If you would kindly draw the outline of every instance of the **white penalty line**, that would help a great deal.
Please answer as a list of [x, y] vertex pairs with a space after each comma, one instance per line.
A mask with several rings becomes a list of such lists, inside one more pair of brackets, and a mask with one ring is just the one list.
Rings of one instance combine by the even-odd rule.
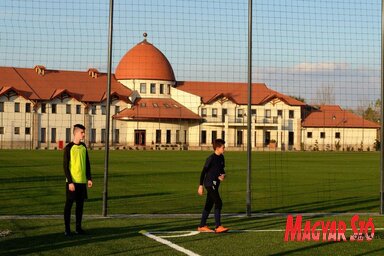
[[[187, 249], [171, 242], [159, 236], [157, 236], [151, 233], [144, 230], [143, 230], [139, 232], [147, 237], [152, 239], [158, 242], [168, 246], [172, 248], [189, 256], [201, 256], [198, 254], [194, 253], [194, 252]], [[200, 232], [194, 231], [195, 232], [199, 233]]]

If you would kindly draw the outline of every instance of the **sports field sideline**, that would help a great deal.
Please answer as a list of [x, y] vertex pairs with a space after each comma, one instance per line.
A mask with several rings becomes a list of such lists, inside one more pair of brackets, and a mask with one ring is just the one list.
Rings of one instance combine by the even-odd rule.
[[[62, 151], [10, 151], [0, 151], [0, 180], [2, 185], [0, 196], [0, 216], [25, 215], [29, 218], [0, 218], [0, 232], [5, 235], [0, 238], [0, 255], [186, 255], [181, 252], [143, 235], [144, 230], [199, 255], [384, 255], [383, 233], [384, 219], [378, 215], [379, 203], [379, 154], [374, 152], [253, 152], [253, 202], [254, 218], [224, 216], [223, 223], [234, 231], [227, 234], [213, 234], [187, 233], [195, 231], [204, 199], [196, 195], [197, 184], [202, 165], [209, 152], [199, 152], [111, 151], [109, 190], [110, 194], [109, 212], [113, 218], [100, 218], [101, 212], [103, 176], [103, 151], [90, 151], [95, 188], [89, 191], [89, 199], [85, 206], [85, 217], [84, 226], [88, 233], [85, 237], [77, 236], [67, 239], [63, 236], [62, 210], [64, 201], [64, 181], [62, 167]], [[286, 213], [290, 212], [315, 213], [321, 214], [304, 217], [311, 220], [322, 219], [341, 219], [348, 223], [352, 213], [360, 213], [361, 218], [373, 218], [376, 229], [374, 240], [370, 242], [329, 242], [284, 242], [285, 215], [270, 215], [264, 213]], [[223, 213], [245, 214], [246, 152], [226, 152], [228, 180], [222, 185]], [[146, 218], [133, 214], [156, 214]], [[326, 214], [331, 212], [342, 213], [335, 216]], [[36, 216], [48, 215], [44, 218], [32, 218]], [[190, 214], [181, 216], [167, 214]], [[173, 231], [187, 231], [182, 233]]]

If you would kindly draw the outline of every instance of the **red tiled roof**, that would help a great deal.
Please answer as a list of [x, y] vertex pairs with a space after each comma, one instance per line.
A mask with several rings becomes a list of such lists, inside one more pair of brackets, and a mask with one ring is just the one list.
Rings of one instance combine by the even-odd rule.
[[[34, 100], [49, 100], [58, 96], [59, 94], [64, 92], [72, 96], [76, 95], [78, 99], [84, 102], [102, 102], [105, 94], [107, 85], [107, 75], [104, 73], [99, 73], [97, 78], [91, 77], [87, 71], [76, 71], [46, 70], [43, 75], [36, 73], [35, 69], [31, 68], [0, 67], [0, 86], [7, 86], [12, 87], [19, 91], [29, 92], [29, 99]], [[128, 96], [133, 92], [124, 86], [115, 79], [115, 77], [112, 77], [111, 86], [111, 91], [115, 92], [122, 99], [128, 102], [129, 101]]]
[[133, 120], [164, 119], [187, 119], [200, 120], [201, 117], [174, 100], [172, 99], [150, 98], [141, 98], [137, 100], [132, 108], [127, 108], [123, 110], [119, 113], [114, 116], [115, 119], [128, 120], [132, 119]]
[[144, 40], [139, 43], [130, 50], [123, 56], [118, 65], [115, 72], [116, 78], [120, 80], [127, 79], [149, 79], [158, 80], [175, 81], [174, 73], [171, 65], [165, 55], [161, 51], [151, 44]]
[[[248, 83], [224, 82], [209, 82], [187, 81], [177, 82], [177, 88], [186, 92], [200, 96], [204, 104], [208, 104], [219, 97], [225, 97], [235, 102], [236, 104], [245, 105], [248, 103], [247, 95], [248, 91]], [[277, 98], [283, 101], [289, 105], [296, 106], [302, 106], [306, 105], [306, 104], [293, 98], [270, 89], [266, 85], [262, 83], [252, 83], [252, 104], [258, 105], [262, 105], [267, 103], [275, 98]]]
[[302, 127], [320, 127], [357, 128], [376, 128], [376, 129], [380, 128], [380, 125], [372, 121], [366, 120], [359, 116], [351, 112], [341, 109], [341, 107], [337, 105], [322, 105], [319, 109], [311, 112], [302, 122]]
[[32, 94], [29, 92], [21, 91], [13, 87], [6, 86], [4, 87], [0, 87], [0, 96], [9, 94], [10, 92], [12, 95], [12, 92], [17, 95], [19, 95], [27, 99], [28, 99], [28, 97]]

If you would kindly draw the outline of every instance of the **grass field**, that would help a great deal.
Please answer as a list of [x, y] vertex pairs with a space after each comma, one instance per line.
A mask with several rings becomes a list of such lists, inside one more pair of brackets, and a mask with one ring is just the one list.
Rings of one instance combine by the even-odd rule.
[[[247, 232], [222, 234], [199, 234], [191, 236], [166, 238], [172, 242], [201, 255], [384, 255], [383, 217], [375, 215], [379, 210], [379, 152], [254, 152], [253, 156], [252, 181], [252, 208], [254, 212], [261, 213], [273, 212], [277, 213], [296, 212], [308, 213], [331, 212], [346, 213], [335, 217], [326, 217], [343, 219], [348, 223], [351, 217], [349, 212], [360, 212], [373, 217], [377, 230], [373, 241], [360, 243], [283, 242], [284, 232]], [[62, 235], [63, 225], [61, 218], [35, 219], [4, 219], [4, 215], [21, 215], [62, 214], [64, 199], [64, 180], [62, 166], [62, 151], [14, 151], [2, 150], [0, 154], [0, 230], [11, 230], [11, 234], [0, 239], [0, 255], [182, 255], [173, 249], [139, 234], [140, 230], [158, 231], [195, 230], [199, 220], [195, 218], [93, 218], [101, 214], [103, 183], [104, 151], [90, 151], [94, 184], [94, 188], [89, 191], [89, 199], [85, 206], [85, 226], [89, 234], [83, 237], [77, 236], [67, 239]], [[109, 181], [109, 214], [200, 213], [205, 199], [195, 194], [202, 165], [210, 152], [182, 151], [111, 151]], [[225, 152], [228, 179], [220, 186], [224, 204], [223, 213], [243, 213], [245, 209], [246, 171], [246, 152]], [[256, 218], [227, 218], [222, 221], [233, 230], [272, 230], [285, 228], [285, 216], [271, 217], [266, 216]]]
[[[139, 230], [156, 231], [195, 230], [197, 219], [102, 219], [88, 219], [83, 222], [89, 234], [82, 236], [76, 236], [69, 238], [64, 237], [62, 231], [63, 224], [61, 220], [54, 219], [34, 220], [1, 220], [0, 229], [13, 231], [9, 236], [0, 238], [0, 256], [17, 255], [126, 255], [183, 255], [183, 254], [167, 246], [157, 242], [140, 234]], [[168, 238], [166, 239], [171, 242], [200, 255], [356, 255], [384, 255], [384, 233], [382, 229], [375, 232], [375, 238], [369, 242], [284, 242], [284, 232], [244, 232], [221, 234], [198, 234], [193, 236]], [[241, 230], [273, 230], [285, 228], [285, 217], [264, 217], [262, 218], [227, 218], [224, 223], [232, 229]], [[373, 216], [376, 228], [384, 226], [384, 218]], [[332, 219], [343, 219], [347, 222], [350, 217], [336, 217]], [[367, 217], [359, 216], [366, 221]]]
[[[253, 212], [379, 212], [380, 175], [379, 170], [379, 152], [347, 152], [343, 153], [329, 152], [259, 152], [253, 154], [252, 183]], [[143, 213], [199, 213], [205, 198], [198, 197], [196, 192], [201, 168], [209, 152], [183, 151], [147, 151], [112, 151], [110, 158], [109, 181], [109, 212], [116, 214]], [[62, 166], [62, 151], [0, 151], [0, 178], [1, 186], [0, 201], [4, 204], [0, 209], [0, 215], [9, 214], [61, 214], [64, 197], [64, 176]], [[246, 193], [246, 152], [226, 152], [226, 170], [228, 178], [221, 186], [221, 192], [224, 202], [224, 211], [230, 213], [240, 213], [245, 211]], [[90, 191], [85, 214], [100, 214], [102, 205], [104, 151], [90, 151], [94, 184], [94, 188]]]

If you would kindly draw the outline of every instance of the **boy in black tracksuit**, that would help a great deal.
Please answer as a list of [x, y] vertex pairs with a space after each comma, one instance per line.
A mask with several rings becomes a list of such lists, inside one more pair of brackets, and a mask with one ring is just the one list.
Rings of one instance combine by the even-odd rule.
[[225, 141], [221, 139], [216, 139], [213, 144], [214, 153], [208, 157], [203, 168], [200, 178], [200, 184], [198, 190], [198, 195], [203, 195], [204, 187], [206, 188], [207, 192], [207, 196], [205, 205], [204, 209], [202, 213], [201, 222], [198, 228], [198, 231], [205, 232], [214, 232], [206, 224], [207, 219], [214, 205], [216, 206], [214, 211], [215, 217], [215, 222], [216, 226], [215, 231], [217, 233], [227, 232], [228, 228], [223, 227], [221, 224], [221, 217], [222, 201], [219, 194], [219, 189], [220, 181], [223, 181], [225, 177], [225, 162], [223, 154], [225, 146], [224, 147]]

